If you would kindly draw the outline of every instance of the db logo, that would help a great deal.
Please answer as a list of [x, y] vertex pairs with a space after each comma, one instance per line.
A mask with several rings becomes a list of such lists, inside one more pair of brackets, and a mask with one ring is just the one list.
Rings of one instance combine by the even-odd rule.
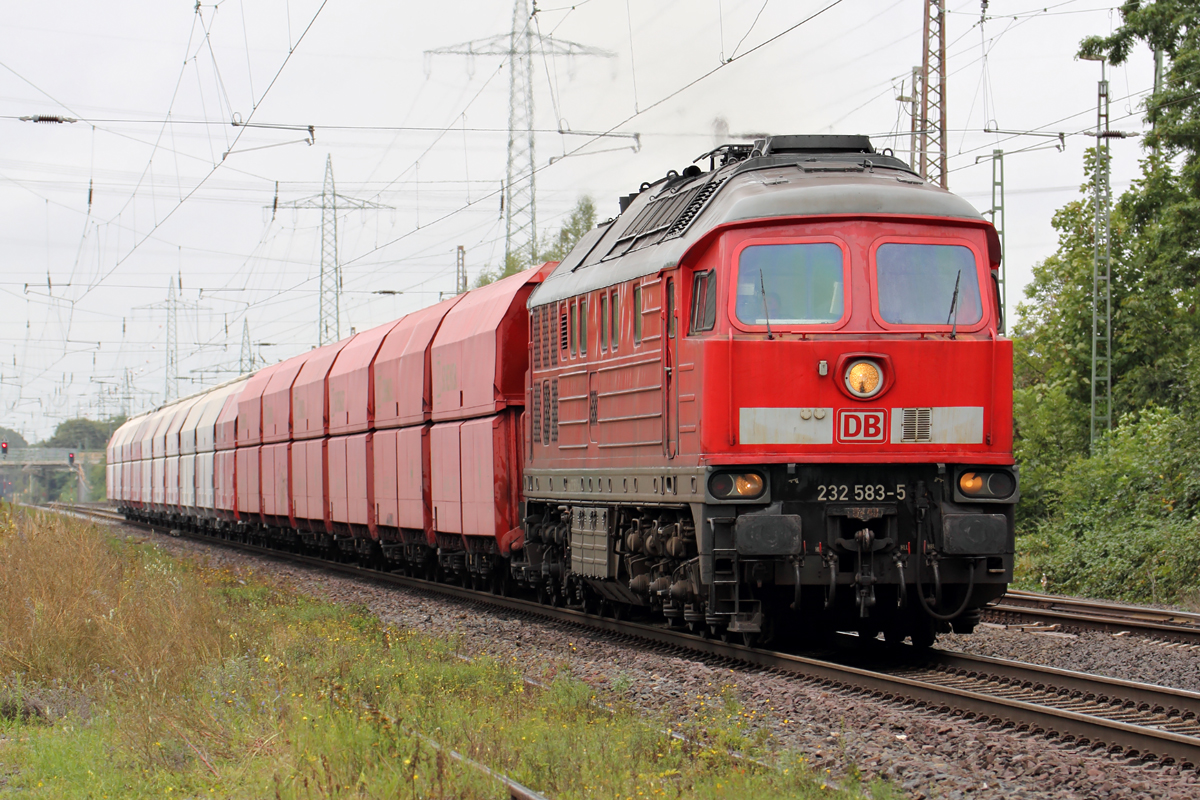
[[848, 443], [873, 442], [881, 442], [886, 440], [886, 412], [882, 410], [840, 410], [838, 418], [838, 441]]

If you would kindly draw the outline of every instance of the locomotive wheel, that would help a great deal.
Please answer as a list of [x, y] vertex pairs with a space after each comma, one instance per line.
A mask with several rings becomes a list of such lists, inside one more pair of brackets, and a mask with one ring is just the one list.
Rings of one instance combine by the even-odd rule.
[[936, 632], [933, 619], [926, 617], [922, 617], [915, 620], [909, 633], [912, 644], [915, 648], [922, 649], [928, 649], [933, 645], [936, 639]]
[[886, 645], [890, 648], [894, 649], [900, 647], [904, 642], [906, 631], [898, 624], [894, 623], [886, 626], [883, 631]]

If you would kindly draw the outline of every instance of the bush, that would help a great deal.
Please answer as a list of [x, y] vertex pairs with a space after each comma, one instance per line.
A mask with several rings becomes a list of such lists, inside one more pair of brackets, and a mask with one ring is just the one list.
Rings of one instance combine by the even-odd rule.
[[1018, 549], [1025, 554], [1019, 577], [1025, 585], [1044, 581], [1051, 590], [1132, 601], [1175, 602], [1188, 599], [1195, 593], [1200, 569], [1200, 520], [1196, 517], [1200, 493], [1200, 453], [1196, 453], [1197, 425], [1191, 417], [1152, 407], [1136, 415], [1127, 415], [1099, 445], [1093, 457], [1078, 457], [1064, 465], [1057, 476], [1042, 475], [1050, 516], [1019, 539]]

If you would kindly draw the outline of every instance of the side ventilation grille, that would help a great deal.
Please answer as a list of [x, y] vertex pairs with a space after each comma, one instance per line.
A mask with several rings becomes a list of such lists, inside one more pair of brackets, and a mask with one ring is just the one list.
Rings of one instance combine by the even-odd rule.
[[902, 443], [926, 443], [931, 441], [931, 426], [932, 408], [904, 408], [902, 422]]
[[558, 443], [559, 413], [559, 400], [558, 379], [554, 378], [550, 383], [550, 442]]
[[534, 370], [543, 368], [542, 347], [542, 327], [541, 323], [543, 316], [540, 309], [535, 311], [531, 316], [531, 338], [533, 354]]
[[534, 443], [541, 443], [542, 437], [542, 418], [541, 383], [533, 383], [530, 407], [530, 416], [532, 427], [532, 438]]

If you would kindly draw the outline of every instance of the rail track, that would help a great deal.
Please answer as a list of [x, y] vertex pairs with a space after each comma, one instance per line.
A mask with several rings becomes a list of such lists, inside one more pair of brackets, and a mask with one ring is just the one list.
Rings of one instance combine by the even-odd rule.
[[802, 677], [832, 689], [863, 693], [889, 701], [910, 704], [1000, 727], [1024, 731], [1071, 744], [1149, 760], [1154, 759], [1200, 769], [1200, 693], [1003, 660], [939, 650], [920, 651], [904, 647], [901, 654], [868, 644], [830, 658], [817, 658], [709, 640], [663, 626], [613, 619], [570, 608], [555, 608], [528, 601], [263, 547], [255, 544], [176, 531], [128, 520], [112, 510], [85, 506], [56, 505], [48, 510], [144, 528], [375, 581], [504, 609], [531, 618], [545, 619], [671, 650]]
[[1141, 606], [1126, 605], [1102, 601], [1068, 597], [1016, 590], [1009, 590], [999, 601], [985, 609], [984, 621], [1009, 625], [1058, 626], [1058, 630], [1097, 630], [1115, 633], [1134, 633], [1152, 638], [1188, 644], [1200, 644], [1200, 614]]

